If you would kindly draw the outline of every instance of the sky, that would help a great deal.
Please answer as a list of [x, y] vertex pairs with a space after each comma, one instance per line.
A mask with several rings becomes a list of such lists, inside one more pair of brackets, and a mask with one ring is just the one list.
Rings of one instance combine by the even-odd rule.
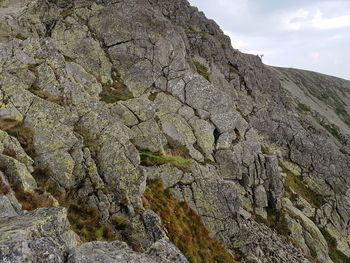
[[263, 62], [266, 64], [285, 67], [290, 67], [311, 70], [343, 78], [350, 80], [350, 0], [188, 0], [192, 5], [196, 6], [205, 13], [207, 17], [215, 20], [219, 25], [226, 35], [230, 36], [233, 47], [247, 53], [263, 55]]

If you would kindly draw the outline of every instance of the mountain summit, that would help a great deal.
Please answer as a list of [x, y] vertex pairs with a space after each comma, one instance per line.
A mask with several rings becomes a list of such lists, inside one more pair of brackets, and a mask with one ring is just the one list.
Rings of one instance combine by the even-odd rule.
[[64, 262], [75, 263], [98, 262], [176, 262], [180, 263], [219, 262], [312, 262], [329, 263], [350, 262], [350, 114], [350, 82], [312, 72], [266, 66], [258, 56], [244, 54], [233, 48], [229, 39], [217, 25], [185, 0], [15, 0], [0, 0], [0, 262]]

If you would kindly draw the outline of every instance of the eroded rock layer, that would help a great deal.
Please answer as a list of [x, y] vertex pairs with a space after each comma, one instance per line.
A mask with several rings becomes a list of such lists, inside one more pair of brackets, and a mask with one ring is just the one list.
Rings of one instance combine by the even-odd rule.
[[[316, 107], [291, 91], [291, 82], [315, 96], [315, 79], [324, 78], [328, 89], [335, 85], [337, 94], [344, 88], [343, 96], [347, 97], [349, 82], [304, 72], [301, 77], [292, 70], [271, 68], [264, 65], [259, 57], [243, 54], [231, 47], [230, 41], [215, 24], [185, 0], [99, 0], [45, 0], [0, 2], [0, 188], [0, 261], [5, 262], [319, 262], [350, 262], [350, 161], [347, 149], [347, 100], [335, 96], [328, 107], [337, 107], [342, 128], [321, 120]], [[212, 243], [220, 250], [213, 259], [209, 256]], [[192, 237], [197, 234], [203, 236], [202, 240]]]

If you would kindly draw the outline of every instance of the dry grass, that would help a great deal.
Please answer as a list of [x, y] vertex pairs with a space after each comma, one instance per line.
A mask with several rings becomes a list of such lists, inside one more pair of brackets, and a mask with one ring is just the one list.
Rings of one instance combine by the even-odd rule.
[[49, 194], [38, 189], [32, 192], [25, 191], [20, 187], [16, 186], [12, 187], [12, 188], [14, 192], [17, 199], [22, 206], [22, 209], [29, 211], [31, 211], [38, 208], [48, 208], [53, 206], [53, 200]]
[[178, 247], [191, 263], [219, 263], [237, 262], [231, 253], [222, 246], [218, 241], [211, 237], [202, 222], [200, 217], [184, 202], [179, 202], [173, 198], [169, 191], [164, 189], [163, 185], [161, 180], [150, 180], [148, 183], [148, 187], [144, 195], [144, 205], [157, 213], [162, 218], [162, 223], [167, 229], [170, 240]]
[[105, 223], [101, 224], [98, 210], [82, 206], [81, 205], [71, 204], [68, 210], [68, 218], [71, 224], [72, 230], [80, 236], [84, 242], [97, 241], [109, 241], [116, 240], [117, 237], [113, 228], [110, 224]]
[[0, 195], [6, 195], [11, 191], [11, 187], [4, 181], [3, 180], [1, 176], [0, 177]]

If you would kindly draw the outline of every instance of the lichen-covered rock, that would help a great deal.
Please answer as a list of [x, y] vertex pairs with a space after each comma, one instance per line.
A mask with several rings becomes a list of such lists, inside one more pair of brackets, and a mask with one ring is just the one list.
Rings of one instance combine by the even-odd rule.
[[189, 122], [193, 130], [198, 145], [201, 149], [201, 152], [205, 154], [204, 155], [208, 157], [209, 156], [213, 153], [215, 140], [214, 135], [214, 126], [208, 122], [204, 120], [200, 119], [192, 118]]
[[104, 242], [93, 242], [81, 245], [73, 250], [68, 257], [68, 263], [102, 262], [111, 263], [125, 262], [136, 263], [151, 263], [155, 262], [164, 263], [176, 262], [181, 263], [186, 263], [188, 262], [184, 256], [170, 242], [165, 240], [162, 240], [157, 242], [152, 246], [147, 254], [138, 253], [133, 251], [124, 243], [119, 241], [115, 241], [110, 243]]
[[124, 243], [117, 241], [111, 243], [105, 242], [91, 242], [80, 246], [76, 248], [72, 251], [68, 257], [68, 263], [82, 263], [84, 262], [89, 263], [98, 262], [115, 263], [119, 262], [142, 263], [151, 263], [156, 262], [150, 257], [146, 255], [140, 253], [134, 252]]
[[66, 210], [62, 208], [52, 208], [50, 209], [40, 209], [24, 215], [7, 218], [0, 218], [0, 258], [2, 262], [64, 262], [69, 250], [78, 244], [78, 239], [75, 233], [70, 230], [70, 226], [67, 217]]
[[17, 216], [18, 214], [15, 210], [7, 196], [3, 195], [1, 196], [0, 197], [0, 218], [3, 217], [10, 217]]
[[320, 262], [326, 262], [324, 263], [332, 262], [328, 254], [329, 253], [328, 249], [328, 245], [322, 234], [315, 224], [308, 218], [299, 210], [293, 206], [289, 199], [284, 198], [283, 201], [283, 207], [292, 218], [297, 218], [303, 228], [303, 234], [305, 242], [312, 254], [316, 255], [317, 260]]
[[243, 118], [238, 112], [229, 112], [227, 113], [221, 113], [212, 115], [211, 118], [214, 124], [217, 128], [220, 133], [230, 132], [234, 132], [236, 130], [239, 132], [240, 136], [244, 136], [248, 125], [247, 123]]
[[[68, 255], [71, 262], [103, 261], [188, 262], [179, 250], [169, 241], [158, 216], [153, 212], [144, 208], [146, 182], [161, 178], [168, 191], [181, 202], [185, 202], [200, 216], [210, 235], [220, 240], [226, 248], [240, 253], [246, 262], [308, 262], [301, 252], [269, 228], [255, 222], [259, 215], [267, 220], [283, 214], [291, 234], [292, 243], [302, 249], [307, 256], [316, 256], [319, 262], [330, 262], [327, 253], [341, 257], [347, 262], [349, 257], [350, 219], [350, 166], [347, 135], [349, 129], [345, 121], [350, 113], [346, 107], [349, 83], [314, 73], [265, 66], [257, 56], [243, 54], [231, 47], [231, 43], [217, 25], [185, 0], [113, 1], [70, 0], [48, 1], [5, 0], [0, 3], [0, 179], [1, 224], [14, 224], [14, 228], [0, 228], [23, 245], [12, 247], [2, 233], [0, 260], [21, 261], [65, 262]], [[78, 247], [62, 208], [29, 211], [21, 211], [19, 189], [33, 193], [50, 192], [58, 200], [54, 205], [67, 206], [74, 230], [78, 232], [82, 222], [92, 222], [90, 226], [102, 226], [108, 229], [107, 234], [99, 228], [92, 239], [107, 239], [110, 234], [127, 242], [90, 242]], [[155, 160], [146, 162], [140, 150], [154, 152]], [[331, 94], [331, 100], [325, 102], [321, 94]], [[189, 165], [174, 165], [178, 159]], [[286, 195], [292, 200], [281, 205]], [[340, 125], [339, 130], [327, 122]], [[321, 105], [321, 114], [314, 110]], [[137, 248], [141, 252], [134, 252], [129, 247]], [[83, 236], [88, 227], [82, 227]], [[304, 98], [306, 92], [312, 99]]]

